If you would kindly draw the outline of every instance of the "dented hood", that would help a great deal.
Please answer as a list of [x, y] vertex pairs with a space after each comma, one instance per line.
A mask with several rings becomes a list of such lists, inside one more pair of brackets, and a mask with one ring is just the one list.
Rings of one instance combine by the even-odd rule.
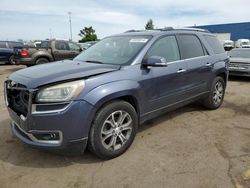
[[79, 79], [97, 75], [114, 71], [121, 69], [119, 65], [113, 65], [103, 64], [89, 63], [78, 61], [65, 60], [62, 61], [40, 65], [20, 70], [10, 75], [9, 79], [34, 89], [40, 86], [56, 82], [67, 80]]

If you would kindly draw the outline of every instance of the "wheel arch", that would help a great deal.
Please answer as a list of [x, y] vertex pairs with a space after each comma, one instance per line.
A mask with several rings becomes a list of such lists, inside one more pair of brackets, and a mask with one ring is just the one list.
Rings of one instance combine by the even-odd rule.
[[48, 60], [48, 62], [51, 62], [51, 59], [47, 56], [42, 55], [37, 57], [36, 57], [34, 61], [35, 64], [37, 60], [43, 58]]
[[123, 80], [125, 81], [120, 81], [108, 83], [109, 84], [102, 85], [90, 91], [87, 95], [83, 97], [84, 100], [91, 104], [95, 107], [97, 111], [101, 108], [106, 104], [112, 101], [117, 100], [122, 100], [127, 102], [132, 105], [135, 109], [138, 115], [139, 118], [140, 114], [140, 109], [141, 109], [139, 100], [140, 96], [138, 89], [140, 85], [136, 82], [128, 80]]

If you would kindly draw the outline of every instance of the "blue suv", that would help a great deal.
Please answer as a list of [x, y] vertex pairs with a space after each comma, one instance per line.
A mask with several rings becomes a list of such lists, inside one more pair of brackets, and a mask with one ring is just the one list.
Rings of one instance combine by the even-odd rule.
[[119, 156], [127, 150], [134, 140], [138, 125], [165, 112], [181, 107], [195, 101], [200, 100], [204, 106], [210, 109], [216, 109], [222, 105], [228, 76], [228, 58], [222, 46], [214, 35], [204, 30], [192, 29], [179, 29], [167, 28], [162, 30], [140, 31], [130, 31], [105, 38], [76, 57], [73, 61], [67, 60], [20, 70], [10, 75], [5, 83], [5, 99], [11, 119], [11, 128], [14, 134], [25, 143], [35, 147], [54, 150], [83, 151], [87, 148], [99, 157], [105, 159], [109, 159]]

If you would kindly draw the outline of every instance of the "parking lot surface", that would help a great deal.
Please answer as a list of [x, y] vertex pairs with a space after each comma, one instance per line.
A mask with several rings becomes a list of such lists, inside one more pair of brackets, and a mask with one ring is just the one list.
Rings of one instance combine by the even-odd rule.
[[196, 104], [191, 105], [166, 114], [141, 125], [133, 144], [128, 151], [121, 156], [112, 160], [106, 161], [100, 160], [87, 151], [84, 155], [74, 156], [50, 153], [33, 149], [25, 145], [12, 136], [9, 125], [10, 120], [4, 104], [3, 93], [3, 82], [9, 74], [24, 67], [20, 66], [12, 66], [2, 65], [0, 68], [0, 148], [0, 188], [25, 187], [44, 187], [76, 187], [136, 187], [193, 188], [250, 188], [250, 79], [242, 78], [231, 78], [228, 85], [223, 105], [218, 110], [212, 111], [207, 110]]

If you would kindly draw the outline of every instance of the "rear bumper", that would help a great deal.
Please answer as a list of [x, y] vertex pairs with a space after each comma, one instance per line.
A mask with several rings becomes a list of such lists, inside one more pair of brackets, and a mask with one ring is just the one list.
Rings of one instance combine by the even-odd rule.
[[15, 58], [15, 61], [17, 65], [33, 65], [36, 63], [34, 63], [32, 58]]

